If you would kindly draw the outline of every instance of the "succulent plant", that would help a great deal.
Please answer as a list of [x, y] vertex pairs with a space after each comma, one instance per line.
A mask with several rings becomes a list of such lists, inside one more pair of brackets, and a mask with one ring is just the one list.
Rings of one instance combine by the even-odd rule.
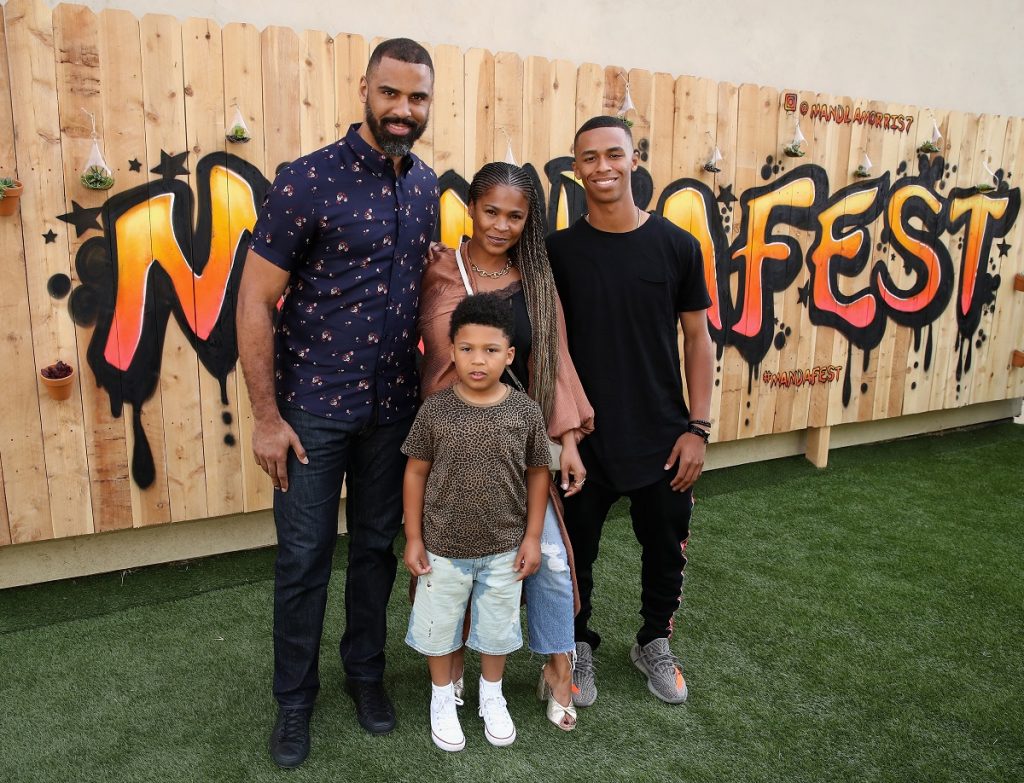
[[44, 368], [40, 372], [46, 379], [55, 380], [65, 378], [73, 373], [73, 368], [59, 359], [57, 362]]
[[0, 178], [0, 201], [4, 198], [6, 190], [15, 186], [15, 182], [12, 178], [8, 177]]
[[245, 126], [236, 123], [230, 130], [226, 137], [228, 141], [235, 143], [243, 143], [248, 142], [251, 138]]
[[94, 165], [88, 168], [81, 176], [81, 182], [87, 188], [97, 190], [106, 190], [112, 187], [114, 183], [114, 179], [108, 171], [108, 170], [100, 166]]
[[938, 146], [931, 140], [926, 140], [917, 148], [917, 152], [925, 154], [931, 154], [938, 153], [940, 150]]

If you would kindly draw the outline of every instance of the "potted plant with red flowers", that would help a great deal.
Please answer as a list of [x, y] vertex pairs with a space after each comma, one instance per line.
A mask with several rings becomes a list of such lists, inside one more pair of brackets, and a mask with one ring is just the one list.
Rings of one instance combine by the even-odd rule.
[[72, 366], [58, 360], [57, 362], [41, 369], [40, 376], [43, 384], [52, 399], [57, 400], [67, 400], [71, 394], [75, 371]]

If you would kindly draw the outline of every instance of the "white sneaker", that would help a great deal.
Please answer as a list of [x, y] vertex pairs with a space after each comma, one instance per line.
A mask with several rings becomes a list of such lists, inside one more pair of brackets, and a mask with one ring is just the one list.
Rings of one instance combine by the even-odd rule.
[[461, 751], [465, 746], [465, 737], [458, 718], [455, 698], [450, 695], [439, 697], [431, 697], [430, 716], [433, 743], [443, 750], [451, 752]]
[[500, 696], [482, 698], [478, 714], [483, 718], [485, 727], [485, 737], [493, 746], [502, 747], [510, 745], [516, 740], [516, 729], [507, 708], [506, 700]]

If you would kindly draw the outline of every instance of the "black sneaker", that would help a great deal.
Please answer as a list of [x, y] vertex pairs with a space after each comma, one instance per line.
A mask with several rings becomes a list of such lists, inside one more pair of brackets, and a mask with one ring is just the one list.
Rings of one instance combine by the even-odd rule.
[[346, 689], [355, 703], [358, 723], [368, 732], [377, 735], [382, 735], [390, 732], [396, 727], [396, 719], [394, 709], [381, 681], [364, 681], [348, 679], [346, 683]]
[[295, 768], [302, 764], [308, 756], [310, 748], [309, 725], [311, 710], [303, 708], [289, 708], [281, 707], [278, 713], [277, 719], [269, 739], [269, 748], [271, 757], [278, 766], [284, 768]]

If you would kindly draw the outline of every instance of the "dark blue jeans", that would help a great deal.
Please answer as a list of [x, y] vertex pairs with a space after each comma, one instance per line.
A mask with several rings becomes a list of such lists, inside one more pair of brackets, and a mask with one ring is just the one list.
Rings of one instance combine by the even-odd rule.
[[291, 451], [288, 458], [289, 490], [275, 492], [274, 509], [278, 546], [275, 573], [274, 630], [275, 665], [273, 691], [280, 706], [312, 707], [319, 689], [319, 653], [333, 555], [337, 538], [338, 514], [342, 481], [347, 479], [346, 514], [349, 542], [345, 592], [345, 629], [340, 642], [340, 653], [346, 676], [354, 680], [381, 681], [385, 667], [386, 612], [398, 565], [392, 545], [402, 523], [402, 484], [406, 458], [399, 452], [413, 419], [385, 425], [344, 423], [312, 415], [293, 407], [282, 407], [282, 416], [296, 432], [308, 454], [308, 465], [302, 465]]

